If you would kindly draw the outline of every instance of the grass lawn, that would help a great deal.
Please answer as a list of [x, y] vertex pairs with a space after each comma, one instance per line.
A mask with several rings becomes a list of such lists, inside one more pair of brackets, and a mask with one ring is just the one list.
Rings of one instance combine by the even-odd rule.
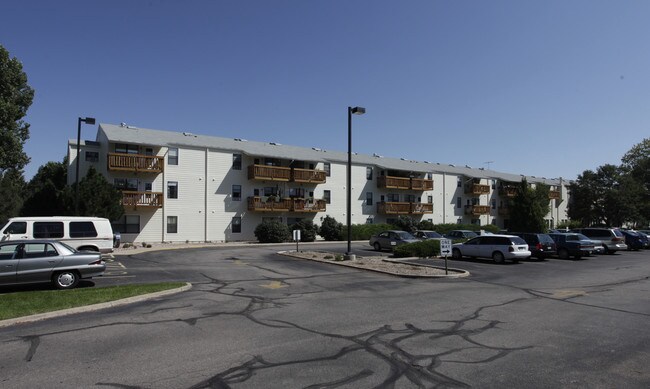
[[114, 286], [98, 288], [93, 287], [68, 290], [40, 290], [0, 294], [0, 320], [13, 318], [65, 309], [111, 301], [180, 287], [186, 284], [182, 282], [169, 282], [165, 283]]

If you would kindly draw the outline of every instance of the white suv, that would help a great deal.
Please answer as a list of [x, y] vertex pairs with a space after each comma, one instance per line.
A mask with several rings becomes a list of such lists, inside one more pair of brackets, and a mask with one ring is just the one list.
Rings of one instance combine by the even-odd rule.
[[531, 256], [528, 245], [523, 239], [517, 236], [505, 235], [484, 235], [473, 238], [466, 242], [452, 245], [452, 258], [459, 259], [466, 256], [471, 257], [493, 258], [496, 263], [502, 263], [507, 259], [517, 263], [521, 259], [525, 259]]

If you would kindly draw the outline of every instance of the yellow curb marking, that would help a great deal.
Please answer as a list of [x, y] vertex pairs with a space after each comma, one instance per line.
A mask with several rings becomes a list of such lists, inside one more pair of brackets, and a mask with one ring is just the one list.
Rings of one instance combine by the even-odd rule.
[[235, 260], [234, 263], [234, 264], [242, 266], [240, 265], [247, 265], [248, 263], [242, 261], [238, 259], [239, 260]]
[[553, 298], [563, 299], [576, 297], [583, 296], [587, 295], [587, 292], [580, 290], [559, 290], [554, 293], [550, 296]]

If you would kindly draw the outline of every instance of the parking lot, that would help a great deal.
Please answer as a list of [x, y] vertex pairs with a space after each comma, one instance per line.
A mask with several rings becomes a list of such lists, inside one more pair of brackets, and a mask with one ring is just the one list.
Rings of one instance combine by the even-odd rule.
[[[644, 388], [650, 386], [650, 335], [646, 332], [650, 321], [650, 251], [594, 256], [579, 261], [554, 259], [498, 265], [488, 260], [449, 261], [451, 266], [469, 270], [472, 276], [455, 280], [403, 278], [276, 255], [281, 246], [261, 246], [221, 247], [153, 252], [117, 257], [111, 266], [112, 278], [97, 279], [94, 286], [136, 282], [189, 281], [195, 285], [190, 292], [128, 306], [3, 329], [0, 333], [3, 351], [0, 357], [3, 387], [85, 387], [92, 386], [157, 388], [250, 387], [280, 388], [295, 387], [619, 387]], [[367, 243], [353, 245], [358, 255], [375, 255]], [[346, 245], [317, 245], [310, 248], [343, 251]], [[442, 265], [442, 260], [421, 260]]]

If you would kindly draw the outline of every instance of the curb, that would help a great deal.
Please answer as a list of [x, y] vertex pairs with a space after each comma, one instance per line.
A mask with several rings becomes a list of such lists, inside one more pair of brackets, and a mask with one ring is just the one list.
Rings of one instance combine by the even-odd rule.
[[126, 298], [103, 303], [65, 309], [15, 318], [0, 321], [0, 328], [7, 327], [18, 324], [30, 323], [43, 320], [79, 313], [95, 311], [103, 309], [121, 306], [129, 304], [166, 296], [186, 291], [192, 288], [192, 283], [187, 283], [184, 286], [177, 288], [141, 295]]

